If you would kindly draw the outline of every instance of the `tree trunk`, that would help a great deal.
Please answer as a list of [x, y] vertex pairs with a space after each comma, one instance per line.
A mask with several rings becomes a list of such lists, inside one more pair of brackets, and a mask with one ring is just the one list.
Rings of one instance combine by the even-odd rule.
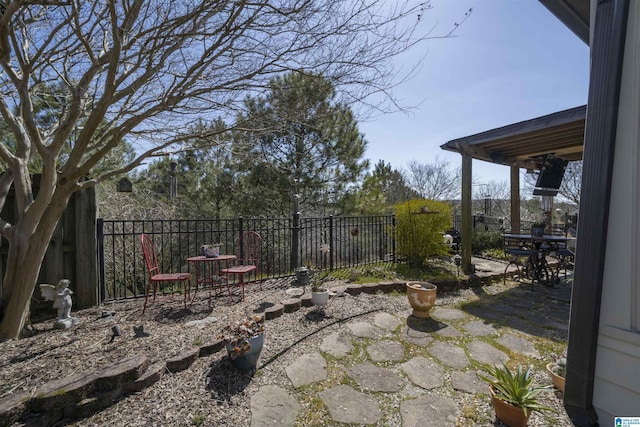
[[0, 341], [8, 339], [17, 339], [21, 336], [30, 308], [31, 297], [36, 286], [41, 266], [52, 236], [68, 202], [70, 195], [63, 195], [57, 192], [39, 221], [35, 230], [29, 235], [27, 231], [21, 229], [23, 222], [19, 221], [12, 233], [12, 237], [9, 242], [9, 248], [7, 260], [7, 266], [3, 280], [4, 289], [8, 292], [3, 294], [2, 307], [3, 316], [0, 325]]

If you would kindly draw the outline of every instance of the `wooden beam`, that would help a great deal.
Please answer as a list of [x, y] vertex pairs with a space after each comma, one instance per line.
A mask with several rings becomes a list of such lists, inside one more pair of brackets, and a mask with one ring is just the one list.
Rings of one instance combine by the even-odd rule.
[[520, 183], [519, 166], [511, 166], [510, 173], [510, 189], [511, 225], [511, 231], [516, 233], [520, 232], [521, 227], [520, 216]]
[[471, 259], [472, 227], [472, 156], [467, 153], [462, 153], [462, 183], [461, 206], [461, 245], [462, 269], [465, 274], [471, 274]]

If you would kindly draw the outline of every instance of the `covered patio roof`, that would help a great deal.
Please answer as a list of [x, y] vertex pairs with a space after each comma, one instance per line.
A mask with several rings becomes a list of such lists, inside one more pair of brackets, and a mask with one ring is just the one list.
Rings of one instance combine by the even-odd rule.
[[539, 169], [545, 154], [552, 154], [570, 161], [582, 160], [586, 111], [586, 105], [570, 109], [494, 129], [473, 135], [449, 141], [441, 146], [442, 149], [468, 155], [473, 158], [503, 165], [529, 169]]

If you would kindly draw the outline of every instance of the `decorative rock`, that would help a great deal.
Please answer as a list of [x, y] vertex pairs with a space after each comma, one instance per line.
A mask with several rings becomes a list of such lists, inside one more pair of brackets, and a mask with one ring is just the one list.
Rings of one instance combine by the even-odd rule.
[[421, 347], [425, 347], [433, 341], [433, 337], [427, 332], [421, 331], [404, 326], [401, 330], [401, 338], [405, 341], [409, 342], [413, 344]]
[[282, 305], [284, 306], [284, 312], [287, 313], [291, 313], [296, 311], [300, 309], [301, 304], [301, 300], [298, 298], [292, 298], [282, 301]]
[[436, 427], [456, 425], [457, 418], [459, 417], [460, 411], [455, 401], [450, 398], [434, 395], [427, 395], [416, 399], [403, 401], [400, 406], [403, 427]]
[[393, 340], [384, 340], [372, 344], [367, 347], [367, 352], [372, 360], [376, 362], [395, 361], [401, 361], [404, 357], [404, 348], [402, 344]]
[[376, 292], [380, 289], [380, 287], [378, 283], [367, 283], [362, 285], [362, 290], [363, 292], [368, 294], [372, 294]]
[[266, 320], [271, 320], [281, 316], [282, 315], [284, 311], [284, 307], [283, 305], [278, 303], [279, 304], [274, 304], [274, 305], [265, 309], [264, 314]]
[[300, 298], [301, 302], [301, 306], [305, 307], [309, 307], [313, 306], [312, 298], [311, 295], [306, 294], [308, 295], [304, 295]]
[[127, 393], [140, 391], [154, 384], [162, 378], [167, 369], [165, 362], [157, 362], [149, 367], [145, 373], [133, 383], [129, 383], [125, 384], [125, 390]]
[[463, 349], [462, 348], [452, 344], [443, 342], [436, 342], [429, 348], [429, 352], [440, 361], [444, 364], [451, 367], [460, 369], [469, 365], [469, 361]]
[[119, 361], [110, 366], [90, 374], [82, 373], [69, 377], [62, 378], [47, 383], [36, 389], [34, 395], [29, 404], [29, 410], [35, 412], [49, 411], [67, 406], [81, 401], [85, 396], [89, 395], [95, 390], [116, 390], [124, 383], [134, 381], [144, 373], [149, 365], [148, 357], [141, 355], [137, 355]]
[[484, 336], [492, 334], [497, 332], [496, 328], [492, 325], [478, 320], [473, 320], [462, 326], [470, 334], [474, 336]]
[[351, 322], [347, 324], [347, 326], [353, 335], [357, 337], [366, 338], [377, 338], [382, 335], [380, 329], [368, 323], [364, 322]]
[[320, 353], [311, 353], [309, 354], [305, 354], [296, 359], [293, 363], [286, 368], [286, 373], [293, 385], [295, 389], [305, 385], [325, 379], [327, 375], [326, 368], [326, 362]]
[[382, 417], [382, 413], [377, 402], [371, 397], [357, 391], [351, 387], [346, 385], [339, 385], [321, 392], [318, 394], [327, 407], [333, 421], [344, 423], [361, 424], [365, 424], [369, 425], [377, 423]]
[[452, 387], [457, 390], [469, 393], [485, 393], [487, 390], [487, 384], [478, 378], [476, 372], [472, 371], [460, 372], [462, 371], [451, 371], [451, 377]]
[[379, 313], [375, 315], [374, 320], [374, 324], [385, 329], [393, 331], [402, 323], [398, 318], [388, 313]]
[[190, 321], [183, 324], [187, 327], [197, 327], [203, 330], [205, 326], [212, 323], [216, 322], [219, 320], [214, 316], [209, 316], [203, 319]]
[[468, 316], [462, 311], [457, 309], [435, 308], [431, 316], [441, 319], [446, 320], [454, 320], [463, 319]]
[[225, 348], [225, 344], [224, 340], [218, 340], [218, 341], [208, 344], [201, 346], [199, 350], [199, 357], [209, 356], [210, 355], [214, 353], [216, 353], [224, 348]]
[[360, 294], [363, 290], [362, 286], [358, 284], [349, 284], [347, 285], [346, 286], [346, 292], [351, 295], [356, 295]]
[[279, 387], [271, 385], [262, 386], [250, 399], [251, 419], [251, 427], [276, 426], [293, 426], [296, 418], [301, 409], [301, 407], [295, 399], [289, 395], [286, 391]]
[[195, 361], [199, 354], [200, 350], [199, 348], [195, 348], [187, 351], [173, 358], [166, 361], [166, 366], [168, 371], [173, 373], [181, 371], [187, 369]]
[[455, 328], [449, 325], [441, 329], [438, 329], [435, 333], [441, 336], [446, 337], [459, 337], [464, 335]]
[[363, 391], [382, 392], [397, 392], [402, 386], [402, 381], [396, 373], [388, 369], [381, 368], [368, 363], [363, 363], [347, 369], [347, 373], [358, 385]]
[[320, 350], [330, 354], [334, 357], [339, 358], [345, 357], [353, 348], [350, 342], [344, 342], [340, 340], [340, 336], [338, 332], [334, 332], [324, 338], [320, 346]]
[[533, 343], [513, 334], [509, 333], [495, 340], [500, 344], [508, 348], [512, 351], [528, 356], [539, 358], [540, 356]]
[[417, 356], [402, 364], [401, 368], [413, 383], [425, 389], [429, 390], [435, 388], [444, 386], [444, 377], [443, 368], [434, 361], [420, 356]]
[[486, 342], [478, 341], [473, 341], [467, 345], [467, 347], [470, 357], [478, 362], [491, 365], [496, 364], [500, 364], [509, 360], [509, 356]]
[[393, 281], [389, 281], [387, 282], [380, 282], [379, 285], [381, 291], [385, 293], [390, 293], [396, 290], [396, 285]]

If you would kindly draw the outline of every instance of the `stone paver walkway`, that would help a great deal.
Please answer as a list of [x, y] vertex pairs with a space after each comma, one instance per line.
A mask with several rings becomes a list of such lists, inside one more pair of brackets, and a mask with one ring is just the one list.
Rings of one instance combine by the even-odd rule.
[[[326, 409], [329, 423], [349, 423], [361, 425], [455, 426], [463, 411], [460, 397], [476, 395], [475, 399], [486, 399], [487, 385], [476, 376], [490, 365], [503, 363], [516, 356], [519, 362], [527, 359], [544, 361], [545, 355], [534, 333], [545, 333], [545, 337], [562, 340], [567, 331], [562, 325], [568, 323], [569, 308], [565, 298], [567, 285], [561, 284], [557, 290], [527, 291], [518, 288], [504, 296], [500, 295], [451, 307], [438, 307], [433, 310], [431, 319], [419, 319], [406, 314], [380, 312], [370, 316], [367, 321], [353, 321], [338, 330], [328, 333], [317, 350], [312, 349], [285, 367], [292, 388], [287, 390], [274, 386], [264, 386], [251, 397], [251, 426], [293, 426], [302, 409], [300, 402], [296, 401], [296, 390], [309, 385], [318, 386], [328, 381], [325, 357], [331, 357], [343, 372], [345, 380], [316, 388], [317, 397]], [[365, 349], [359, 353], [360, 363], [353, 363], [353, 353], [357, 347]], [[396, 403], [389, 405], [384, 396], [396, 395]]]

